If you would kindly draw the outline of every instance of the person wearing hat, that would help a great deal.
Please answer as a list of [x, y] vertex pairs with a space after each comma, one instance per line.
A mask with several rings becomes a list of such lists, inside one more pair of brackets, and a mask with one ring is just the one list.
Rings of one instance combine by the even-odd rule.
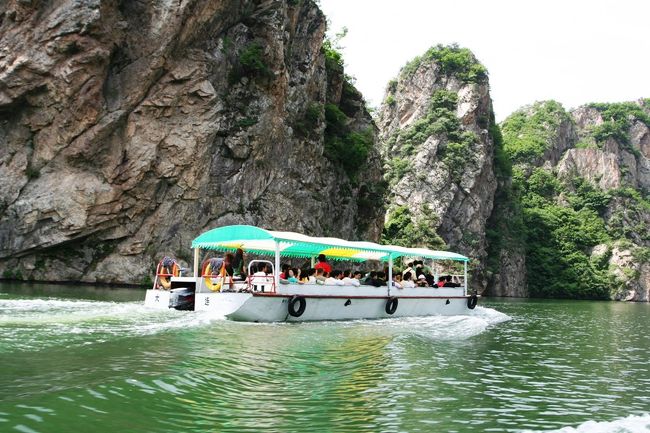
[[418, 287], [427, 287], [428, 285], [426, 278], [424, 274], [420, 274], [418, 278], [417, 279], [417, 283], [416, 283]]

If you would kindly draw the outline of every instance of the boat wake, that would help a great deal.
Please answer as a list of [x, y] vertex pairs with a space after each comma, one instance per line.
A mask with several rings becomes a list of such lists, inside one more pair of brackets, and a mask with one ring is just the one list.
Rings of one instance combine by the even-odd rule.
[[[305, 322], [302, 326], [315, 327], [327, 326], [332, 327], [365, 328], [369, 331], [376, 331], [382, 333], [390, 332], [396, 335], [415, 336], [427, 339], [440, 340], [460, 340], [469, 338], [480, 334], [496, 324], [510, 320], [510, 316], [490, 308], [478, 306], [467, 315], [444, 316], [408, 317], [375, 320], [371, 319], [337, 322]], [[290, 327], [296, 324], [285, 324]]]
[[218, 318], [207, 315], [190, 312], [152, 310], [144, 307], [141, 302], [113, 302], [61, 299], [55, 298], [35, 299], [0, 299], [0, 327], [3, 331], [0, 336], [0, 350], [7, 348], [14, 350], [31, 350], [53, 345], [61, 345], [65, 347], [106, 341], [111, 338], [148, 335], [175, 329], [197, 326]]
[[[145, 336], [170, 331], [198, 327], [214, 321], [221, 321], [225, 318], [210, 312], [192, 312], [150, 309], [143, 306], [142, 302], [112, 302], [53, 298], [5, 299], [0, 298], [0, 351], [30, 351], [52, 346], [71, 347], [104, 342], [118, 338]], [[339, 327], [368, 328], [380, 333], [403, 334], [438, 340], [465, 339], [481, 333], [491, 326], [510, 319], [510, 317], [491, 308], [477, 307], [471, 314], [463, 316], [436, 316], [338, 322], [315, 322], [305, 325], [309, 327]], [[229, 326], [244, 326], [229, 321]]]
[[482, 333], [492, 326], [512, 319], [509, 316], [494, 309], [478, 306], [469, 315], [414, 317], [399, 319], [389, 325], [399, 328], [403, 328], [412, 334], [426, 338], [440, 340], [456, 340], [469, 338]]
[[[638, 415], [640, 416], [632, 415], [611, 421], [605, 422], [588, 421], [576, 427], [565, 427], [554, 430], [545, 431], [545, 433], [646, 433], [650, 432], [650, 414]], [[521, 433], [533, 433], [532, 429]]]

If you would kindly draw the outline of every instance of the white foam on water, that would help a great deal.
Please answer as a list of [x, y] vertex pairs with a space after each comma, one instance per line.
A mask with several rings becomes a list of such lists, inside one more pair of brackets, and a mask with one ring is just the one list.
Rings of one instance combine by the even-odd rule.
[[440, 340], [456, 340], [465, 339], [480, 334], [492, 326], [512, 319], [510, 316], [490, 308], [478, 306], [467, 315], [445, 316], [440, 315], [419, 317], [408, 317], [374, 320], [361, 320], [345, 322], [327, 322], [326, 326], [338, 326], [342, 324], [346, 326], [359, 326], [373, 328], [381, 328], [382, 331], [388, 329], [398, 334], [415, 335], [425, 338]]
[[[627, 417], [605, 422], [588, 421], [576, 427], [564, 427], [559, 429], [544, 431], [547, 433], [645, 433], [650, 432], [650, 414], [642, 415], [631, 415]], [[521, 433], [532, 433], [532, 430], [527, 430]]]
[[452, 340], [469, 338], [484, 332], [490, 327], [499, 323], [507, 321], [511, 319], [509, 316], [494, 309], [483, 307], [477, 307], [467, 315], [415, 317], [402, 319], [401, 326], [407, 326], [410, 332], [419, 336], [436, 339], [448, 339]]
[[0, 325], [3, 331], [0, 335], [0, 346], [6, 346], [18, 349], [32, 349], [54, 344], [63, 345], [89, 344], [106, 341], [108, 338], [149, 335], [170, 330], [198, 326], [224, 318], [210, 314], [169, 310], [158, 310], [147, 308], [140, 302], [112, 302], [48, 298], [44, 299], [22, 299], [0, 300]]

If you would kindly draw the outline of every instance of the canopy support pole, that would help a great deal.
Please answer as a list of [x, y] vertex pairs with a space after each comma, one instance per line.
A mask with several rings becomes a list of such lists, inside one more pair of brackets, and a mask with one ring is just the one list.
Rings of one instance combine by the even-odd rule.
[[200, 277], [199, 276], [199, 268], [200, 250], [197, 246], [197, 248], [194, 248], [193, 269], [193, 276], [196, 278]]
[[392, 254], [389, 254], [388, 267], [388, 277], [387, 284], [388, 290], [388, 294], [389, 298], [391, 294], [391, 288], [393, 283], [392, 280], [392, 271], [393, 261]]
[[315, 264], [315, 256], [312, 255], [311, 258], [311, 266], [309, 267], [314, 268]]
[[434, 279], [434, 283], [437, 284], [439, 276], [438, 273], [437, 265], [435, 259], [432, 259], [432, 266], [431, 266], [433, 273]]
[[464, 293], [466, 297], [468, 293], [468, 270], [467, 261], [465, 261], [464, 264]]
[[279, 276], [280, 272], [280, 245], [278, 241], [276, 240], [275, 242], [274, 273], [273, 272], [275, 283], [276, 292], [279, 288], [280, 280]]

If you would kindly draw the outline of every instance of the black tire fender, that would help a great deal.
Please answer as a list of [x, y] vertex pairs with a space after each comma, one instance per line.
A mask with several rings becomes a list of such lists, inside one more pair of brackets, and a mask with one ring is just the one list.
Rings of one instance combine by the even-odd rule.
[[470, 310], [472, 310], [476, 307], [478, 300], [478, 296], [475, 294], [474, 294], [467, 298], [467, 305]]
[[398, 298], [396, 297], [390, 297], [387, 301], [385, 307], [385, 312], [389, 315], [390, 315], [394, 314], [397, 309], [398, 305]]
[[[288, 306], [288, 313], [293, 317], [300, 317], [304, 312], [306, 308], [306, 301], [304, 297], [297, 296], [293, 296], [289, 301]], [[296, 308], [296, 304], [299, 304], [297, 310]]]

